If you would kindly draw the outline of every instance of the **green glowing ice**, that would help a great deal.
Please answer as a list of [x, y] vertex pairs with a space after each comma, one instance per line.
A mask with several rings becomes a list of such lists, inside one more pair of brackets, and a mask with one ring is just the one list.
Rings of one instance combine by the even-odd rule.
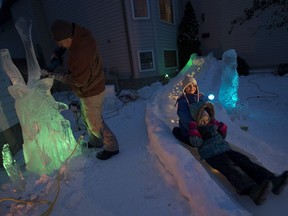
[[[9, 144], [4, 144], [2, 152], [3, 162], [3, 166], [7, 171], [7, 167], [8, 169], [12, 164], [13, 166], [13, 158], [9, 148]], [[11, 176], [11, 173], [7, 172], [8, 176]]]
[[[198, 57], [196, 53], [193, 53], [190, 57], [185, 66], [179, 73], [181, 75], [185, 74], [183, 73], [187, 73], [193, 75], [194, 75], [195, 71], [194, 68], [197, 67], [198, 63], [197, 61]], [[195, 67], [193, 67], [191, 66], [195, 66]]]
[[7, 174], [12, 182], [17, 188], [18, 189], [23, 190], [25, 187], [25, 182], [19, 167], [15, 160], [13, 160], [13, 157], [10, 150], [9, 144], [4, 144], [2, 151], [3, 165], [5, 169]]

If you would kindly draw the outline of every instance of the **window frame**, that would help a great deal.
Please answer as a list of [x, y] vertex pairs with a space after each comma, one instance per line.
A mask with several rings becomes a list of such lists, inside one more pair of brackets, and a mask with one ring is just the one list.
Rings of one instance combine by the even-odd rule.
[[150, 19], [149, 4], [148, 0], [144, 0], [146, 1], [146, 4], [147, 16], [141, 16], [137, 17], [135, 16], [135, 12], [134, 1], [136, 0], [131, 0], [132, 9], [133, 19], [136, 20]]
[[[137, 52], [138, 60], [138, 64], [140, 72], [154, 71], [155, 69], [155, 64], [154, 51], [152, 50], [138, 50]], [[142, 66], [140, 54], [145, 52], [151, 52], [151, 55], [153, 67], [148, 69], [142, 69]]]
[[[175, 25], [175, 9], [174, 0], [158, 0], [158, 4], [159, 16], [159, 20], [166, 23], [170, 24]], [[170, 21], [166, 19], [162, 19], [161, 16], [161, 11], [160, 2], [163, 1], [170, 1], [171, 5], [170, 3], [170, 8], [172, 5], [172, 10], [169, 12], [173, 12], [172, 13], [171, 17], [172, 21], [171, 23]]]

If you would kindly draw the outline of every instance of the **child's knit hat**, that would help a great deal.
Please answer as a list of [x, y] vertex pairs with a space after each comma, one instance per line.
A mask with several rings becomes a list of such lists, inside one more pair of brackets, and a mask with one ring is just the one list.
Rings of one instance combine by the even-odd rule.
[[188, 74], [184, 77], [184, 78], [182, 82], [182, 91], [184, 95], [186, 95], [185, 90], [186, 87], [190, 84], [192, 84], [196, 86], [197, 100], [198, 102], [199, 100], [199, 89], [197, 83], [197, 82], [193, 77], [192, 75]]

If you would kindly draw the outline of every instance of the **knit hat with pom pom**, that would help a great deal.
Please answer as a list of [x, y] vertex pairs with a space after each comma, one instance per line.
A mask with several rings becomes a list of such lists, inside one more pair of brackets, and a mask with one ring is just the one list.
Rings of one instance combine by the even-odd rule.
[[182, 91], [184, 95], [186, 95], [185, 90], [185, 88], [190, 84], [194, 84], [192, 85], [196, 86], [197, 100], [198, 102], [199, 100], [199, 89], [197, 83], [197, 82], [193, 77], [192, 75], [187, 74], [184, 78], [182, 82]]

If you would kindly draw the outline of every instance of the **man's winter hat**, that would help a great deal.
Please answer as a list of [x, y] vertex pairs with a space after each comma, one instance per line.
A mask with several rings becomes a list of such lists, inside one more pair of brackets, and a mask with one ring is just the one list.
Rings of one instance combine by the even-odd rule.
[[72, 23], [70, 23], [64, 20], [56, 20], [52, 23], [51, 30], [52, 34], [55, 41], [59, 41], [72, 37], [73, 33], [72, 34], [73, 30]]
[[196, 91], [198, 98], [198, 102], [199, 100], [199, 89], [197, 83], [197, 82], [193, 77], [192, 75], [187, 74], [184, 78], [182, 82], [182, 91], [184, 95], [186, 95], [185, 90], [185, 89], [188, 85], [193, 84], [195, 87], [196, 85]]

